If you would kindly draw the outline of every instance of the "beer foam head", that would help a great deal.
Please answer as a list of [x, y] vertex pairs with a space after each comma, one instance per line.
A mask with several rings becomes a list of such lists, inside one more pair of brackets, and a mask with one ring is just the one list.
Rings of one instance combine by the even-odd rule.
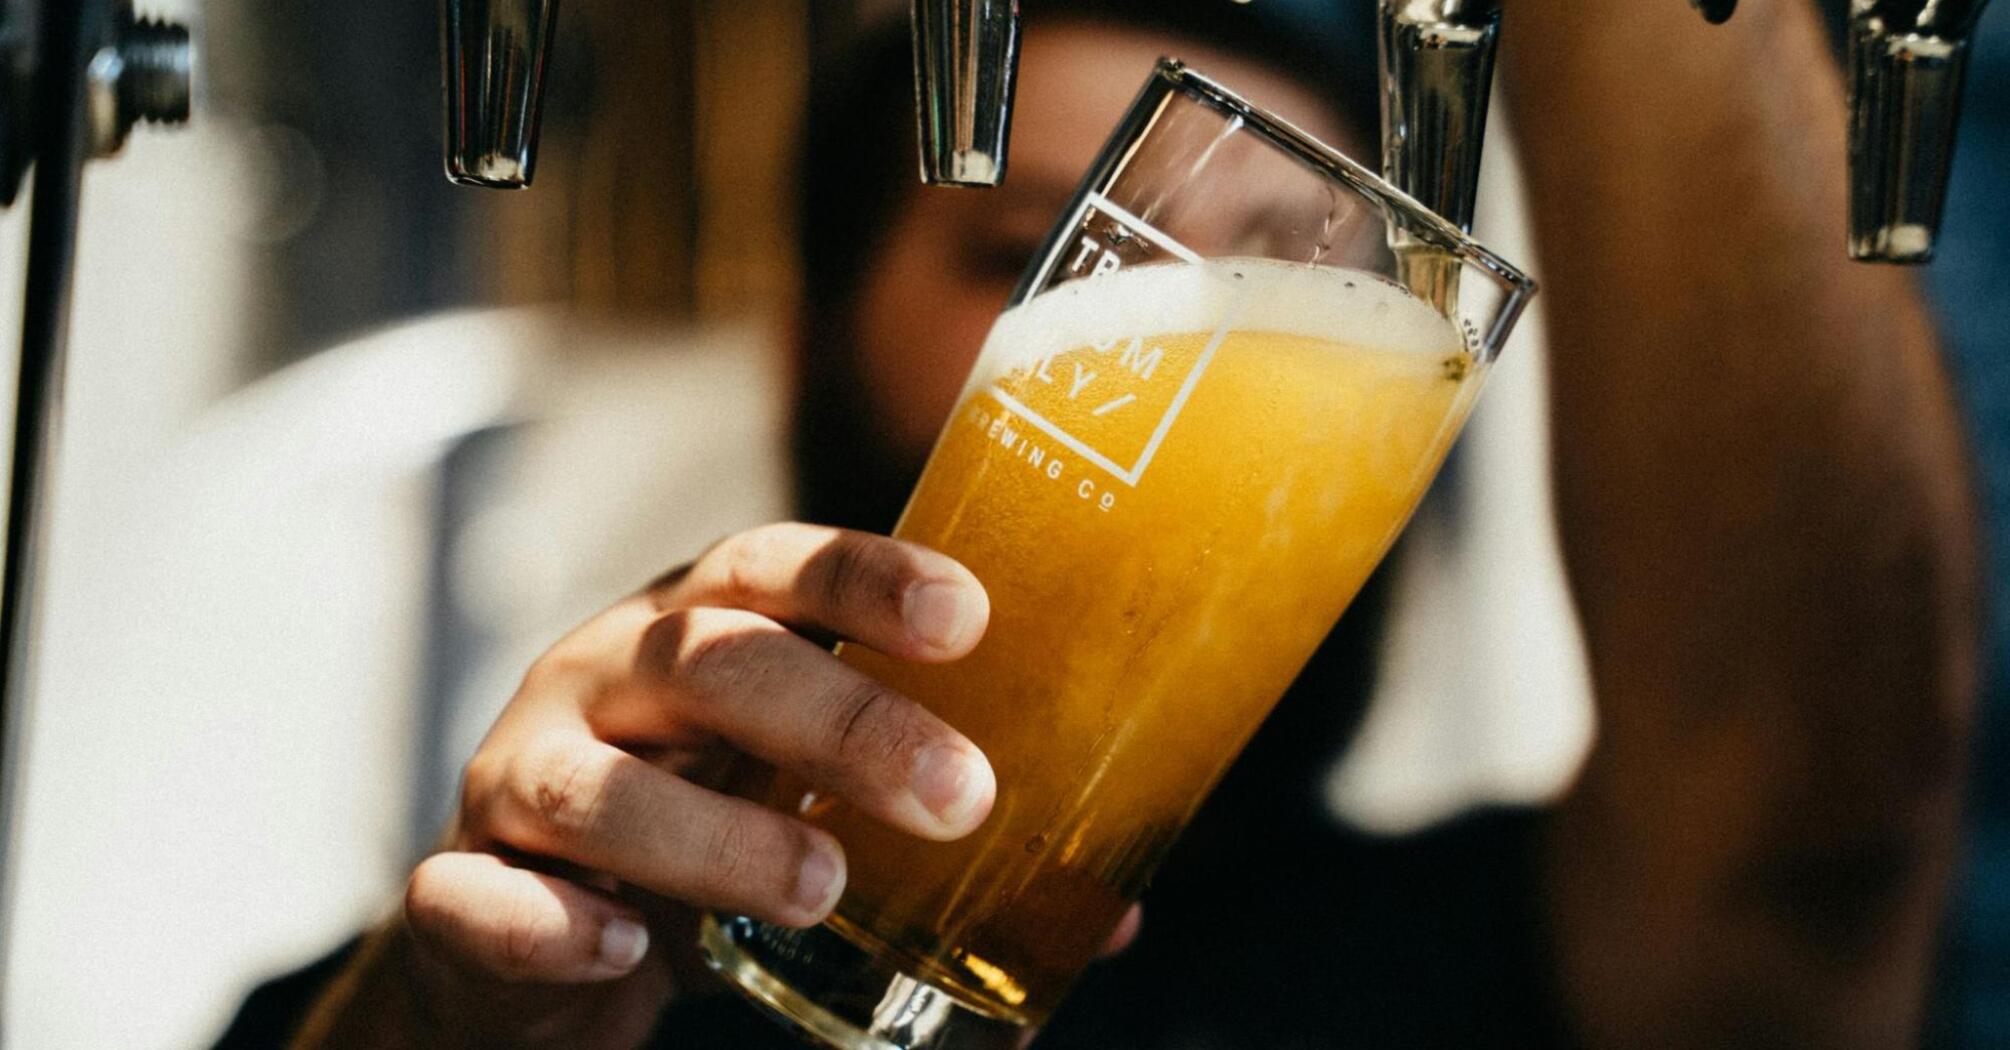
[[1361, 349], [1449, 355], [1464, 349], [1457, 327], [1421, 300], [1381, 278], [1363, 271], [1258, 259], [1224, 259], [1195, 264], [1177, 263], [1142, 266], [1063, 284], [1005, 313], [991, 331], [979, 367], [987, 378], [1002, 375], [1045, 355], [1138, 335], [1169, 335], [1216, 331], [1263, 332], [1333, 341]]

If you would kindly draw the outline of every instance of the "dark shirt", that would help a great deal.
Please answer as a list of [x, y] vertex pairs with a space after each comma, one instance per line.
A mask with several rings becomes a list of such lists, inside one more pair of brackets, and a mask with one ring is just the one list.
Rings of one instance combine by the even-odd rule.
[[[1331, 637], [1208, 802], [1166, 862], [1145, 898], [1144, 932], [1129, 952], [1092, 968], [1038, 1041], [1038, 1050], [1327, 1050], [1406, 1047], [1512, 1048], [1561, 1046], [1552, 1014], [1533, 883], [1541, 817], [1531, 811], [1490, 811], [1406, 838], [1378, 838], [1345, 829], [1328, 814], [1321, 799], [1325, 773], [1358, 724], [1370, 686], [1372, 625], [1381, 617], [1381, 587], [1374, 584]], [[652, 1043], [667, 1050], [799, 1050], [803, 1042], [733, 995], [691, 998], [667, 1011]], [[282, 1045], [339, 964], [339, 955], [263, 987], [248, 1000], [220, 1046], [234, 1050]]]
[[1987, 581], [1991, 606], [1985, 680], [1977, 713], [1977, 742], [1963, 853], [1964, 869], [1945, 929], [1947, 941], [1928, 1046], [1990, 1049], [2010, 1046], [2010, 864], [2010, 440], [2010, 297], [2003, 293], [2010, 276], [2010, 5], [1999, 1], [1983, 13], [1974, 42], [1956, 163], [1938, 260], [1923, 273], [1939, 307], [1949, 360], [1968, 417], [1989, 540], [1994, 552]]

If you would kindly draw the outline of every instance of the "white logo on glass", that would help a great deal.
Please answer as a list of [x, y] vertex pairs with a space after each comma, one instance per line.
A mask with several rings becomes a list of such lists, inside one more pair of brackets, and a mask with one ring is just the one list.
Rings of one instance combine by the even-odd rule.
[[[1131, 336], [1068, 351], [1065, 359], [1050, 356], [1033, 363], [1024, 374], [1027, 388], [1052, 390], [1040, 400], [1067, 406], [1077, 429], [1107, 429], [1094, 443], [1062, 426], [1015, 395], [996, 382], [989, 393], [1005, 407], [1082, 457], [1130, 486], [1136, 487], [1226, 336], [1229, 326], [1222, 324], [1192, 360], [1171, 397], [1163, 402], [1156, 423], [1148, 428], [1130, 421], [1137, 411], [1148, 411], [1161, 396], [1144, 392], [1162, 378], [1170, 380], [1179, 364], [1144, 336]], [[1083, 230], [1092, 211], [1113, 222], [1112, 241], [1136, 249], [1139, 243], [1191, 264], [1200, 265], [1204, 259], [1160, 230], [1098, 193], [1088, 193], [1073, 228]], [[1096, 279], [1120, 268], [1125, 263], [1116, 246], [1105, 246], [1086, 233], [1052, 260], [1037, 286], [1046, 288], [1057, 264], [1078, 279]], [[1112, 381], [1131, 387], [1111, 389]]]

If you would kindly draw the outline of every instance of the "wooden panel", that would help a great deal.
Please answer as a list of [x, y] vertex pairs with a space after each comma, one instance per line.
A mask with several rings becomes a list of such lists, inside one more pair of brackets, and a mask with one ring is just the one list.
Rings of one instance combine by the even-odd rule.
[[506, 302], [565, 301], [584, 311], [632, 320], [717, 319], [777, 313], [793, 302], [792, 163], [808, 55], [808, 0], [583, 0], [566, 10], [536, 185], [485, 238], [497, 250], [497, 297]]
[[793, 196], [796, 191], [796, 140], [808, 67], [808, 0], [704, 0], [698, 61], [699, 103], [697, 131], [700, 200], [696, 305], [701, 317], [728, 317], [786, 307], [794, 294]]

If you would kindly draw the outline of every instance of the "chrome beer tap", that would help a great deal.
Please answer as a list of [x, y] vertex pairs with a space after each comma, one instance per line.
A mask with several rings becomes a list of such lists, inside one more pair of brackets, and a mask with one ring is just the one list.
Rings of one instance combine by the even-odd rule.
[[[1378, 42], [1383, 119], [1383, 175], [1398, 188], [1468, 233], [1471, 229], [1500, 28], [1500, 0], [1380, 0]], [[1450, 315], [1459, 293], [1459, 267], [1432, 246], [1415, 242], [1405, 231], [1391, 229], [1391, 248], [1398, 254], [1401, 279], [1416, 295]]]
[[1859, 260], [1922, 264], [1931, 259], [1936, 244], [1955, 151], [1958, 121], [1971, 39], [1986, 0], [1853, 0], [1847, 38], [1850, 94], [1850, 253]]
[[[449, 179], [464, 185], [519, 189], [529, 187], [534, 171], [546, 76], [556, 29], [558, 0], [442, 0], [442, 55], [445, 91], [446, 169]], [[941, 185], [994, 186], [1004, 177], [1020, 36], [1018, 0], [913, 0], [912, 14], [921, 171], [924, 182]]]
[[556, 34], [557, 0], [442, 0], [442, 55], [445, 95], [446, 175], [456, 184], [502, 189], [527, 189], [533, 180], [547, 71]]
[[1383, 173], [1395, 186], [1470, 233], [1502, 15], [1499, 0], [1381, 0], [1378, 23], [1383, 115]]
[[927, 184], [983, 187], [996, 186], [1004, 177], [1020, 37], [1018, 0], [914, 0], [912, 13], [922, 179]]
[[[1858, 260], [1923, 264], [1932, 258], [1952, 163], [1970, 40], [1986, 0], [1853, 0], [1848, 39], [1848, 70], [1851, 109], [1849, 251]], [[1379, 10], [1385, 175], [1401, 189], [1462, 227], [1470, 228], [1501, 17], [1499, 0], [1381, 0]], [[1729, 20], [1737, 0], [1689, 0], [1713, 24]]]

